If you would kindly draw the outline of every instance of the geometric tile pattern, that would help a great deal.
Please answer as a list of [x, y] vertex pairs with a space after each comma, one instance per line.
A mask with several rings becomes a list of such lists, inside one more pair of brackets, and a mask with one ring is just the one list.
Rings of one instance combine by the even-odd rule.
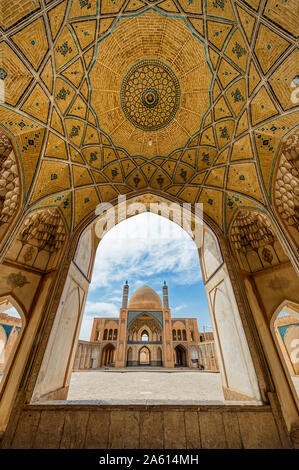
[[[94, 210], [99, 201], [113, 201], [121, 194], [134, 194], [147, 190], [184, 202], [204, 202], [204, 215], [226, 231], [236, 209], [249, 207], [262, 208], [271, 204], [270, 196], [272, 176], [282, 140], [298, 125], [299, 110], [296, 89], [299, 85], [298, 72], [298, 2], [294, 0], [247, 0], [218, 0], [205, 2], [200, 0], [104, 0], [22, 1], [5, 2], [5, 16], [0, 16], [0, 55], [1, 107], [0, 124], [13, 141], [21, 162], [26, 200], [30, 209], [50, 206], [59, 208], [71, 230]], [[120, 90], [122, 81], [131, 66], [145, 59], [160, 60], [173, 70], [179, 82], [181, 92], [179, 108], [169, 124], [153, 132], [135, 127], [125, 116], [120, 105]]]

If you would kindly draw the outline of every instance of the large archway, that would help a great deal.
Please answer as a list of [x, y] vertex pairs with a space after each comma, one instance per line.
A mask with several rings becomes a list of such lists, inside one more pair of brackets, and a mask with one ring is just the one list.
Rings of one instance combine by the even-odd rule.
[[[184, 221], [183, 227], [194, 239], [199, 246], [199, 251], [205, 283], [205, 289], [208, 294], [212, 323], [215, 333], [215, 350], [219, 360], [224, 389], [229, 390], [234, 399], [240, 399], [261, 400], [256, 375], [241, 320], [237, 319], [239, 315], [238, 306], [230, 301], [230, 305], [226, 315], [236, 318], [227, 324], [229, 330], [220, 328], [221, 322], [215, 317], [218, 313], [218, 303], [214, 304], [216, 296], [215, 282], [225, 282], [225, 298], [232, 298], [233, 292], [231, 283], [216, 236], [202, 221], [198, 215], [187, 211], [180, 206], [171, 203], [156, 197], [154, 208], [157, 214], [174, 221], [179, 225]], [[112, 207], [98, 218], [96, 225], [92, 224], [88, 226], [83, 233], [77, 246], [74, 258], [75, 264], [84, 275], [91, 277], [91, 262], [87, 252], [93, 260], [95, 247], [91, 242], [93, 230], [99, 239], [105, 240], [105, 235], [113, 226], [113, 222], [117, 221], [124, 206], [119, 205]], [[126, 212], [129, 217], [136, 216], [151, 209], [152, 197], [145, 197], [143, 201], [139, 197], [125, 204]], [[230, 363], [233, 357], [223, 348], [221, 350], [221, 342], [225, 340], [225, 336], [229, 336], [231, 345], [238, 351], [241, 358], [240, 367], [237, 371]], [[118, 352], [116, 356], [116, 367], [123, 367], [127, 363], [126, 346], [120, 341]], [[165, 349], [163, 353], [163, 366], [168, 367], [173, 360], [169, 346], [165, 344]], [[187, 339], [185, 327], [181, 326], [177, 331], [180, 341]], [[131, 337], [129, 341], [138, 341], [144, 329], [140, 324], [140, 331]], [[189, 353], [184, 361], [187, 368], [193, 365]], [[153, 339], [154, 333], [156, 338], [161, 337], [158, 329], [153, 332], [149, 332], [149, 338]], [[190, 330], [190, 340], [194, 342], [194, 332]], [[35, 400], [40, 395], [37, 387], [34, 394]], [[155, 357], [153, 359], [156, 365], [161, 361]], [[183, 215], [187, 213], [187, 222]], [[138, 354], [133, 361], [138, 361]], [[234, 326], [237, 320], [239, 327]], [[195, 365], [199, 368], [199, 362]], [[108, 334], [110, 330], [106, 328]], [[71, 368], [68, 373], [71, 374]]]
[[179, 345], [175, 347], [175, 367], [187, 367], [187, 356], [185, 347], [181, 345]]
[[107, 344], [102, 351], [101, 365], [102, 367], [107, 366], [113, 366], [115, 362], [115, 347], [111, 344]]
[[278, 308], [271, 319], [270, 327], [278, 353], [280, 358], [294, 397], [299, 407], [299, 304], [285, 300]]
[[163, 366], [163, 356], [161, 347], [158, 347], [157, 350], [157, 364], [158, 368], [159, 366]]
[[13, 363], [15, 354], [19, 343], [24, 332], [26, 322], [22, 311], [17, 302], [11, 296], [5, 297], [6, 296], [0, 298], [0, 392], [9, 373], [10, 368]]
[[[247, 375], [244, 384], [246, 383], [246, 387], [244, 390], [242, 383], [238, 378], [241, 372], [235, 370], [226, 363], [228, 357], [224, 355], [221, 347], [222, 335], [228, 332], [222, 331], [219, 327], [221, 319], [221, 313], [218, 319], [214, 316], [213, 321], [216, 325], [217, 337], [217, 354], [220, 350], [220, 359], [225, 372], [225, 382], [224, 386], [235, 399], [259, 399], [259, 394], [255, 374], [250, 357], [248, 346], [243, 340], [245, 338], [242, 324], [238, 318], [239, 313], [237, 304], [231, 303], [230, 311], [235, 317], [234, 321], [239, 325], [235, 329], [235, 323], [232, 323], [231, 333], [233, 341], [237, 348], [240, 348], [240, 354], [249, 359], [241, 374], [243, 380], [249, 370], [251, 375]], [[219, 280], [225, 279], [225, 289], [229, 290], [224, 294], [228, 298], [233, 290], [228, 275], [228, 271], [223, 261], [222, 254], [215, 236], [208, 227], [204, 227], [203, 234], [203, 244], [200, 251], [202, 267], [206, 282], [206, 289], [209, 295], [209, 300], [211, 303], [213, 313], [217, 312], [218, 307], [213, 311], [213, 305], [218, 305], [215, 302], [217, 291], [215, 288], [215, 282], [219, 284]], [[94, 245], [90, 244], [93, 235], [90, 235], [88, 244], [87, 230], [93, 233], [94, 228], [92, 224], [83, 234], [82, 239], [85, 242], [81, 244], [85, 251], [84, 258], [80, 249], [80, 242], [77, 248], [74, 258], [74, 265], [84, 274], [90, 277], [92, 265], [92, 260]], [[242, 389], [241, 394], [239, 389], [231, 389], [230, 387], [233, 381]], [[34, 400], [40, 399], [39, 390], [35, 389]], [[70, 376], [70, 368], [68, 373], [65, 377], [65, 384], [67, 384]], [[91, 258], [85, 257], [89, 250]], [[180, 329], [182, 339], [184, 329]], [[71, 359], [68, 364], [71, 368]], [[230, 301], [234, 298], [235, 297], [230, 297]], [[82, 315], [82, 309], [79, 314]]]
[[149, 348], [148, 348], [145, 346], [143, 346], [139, 351], [139, 365], [142, 366], [150, 366], [151, 364], [151, 354]]

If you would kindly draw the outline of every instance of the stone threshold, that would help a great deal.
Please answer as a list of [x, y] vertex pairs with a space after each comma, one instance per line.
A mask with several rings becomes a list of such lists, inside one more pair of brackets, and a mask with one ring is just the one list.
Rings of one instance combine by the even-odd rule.
[[160, 369], [149, 367], [130, 367], [128, 368], [109, 368], [87, 369], [74, 369], [71, 373], [84, 372], [106, 372], [121, 373], [144, 372], [170, 373], [184, 373], [188, 372], [201, 373], [212, 373], [219, 374], [221, 371], [207, 370], [203, 370], [188, 368], [173, 368], [169, 369], [163, 368], [158, 368]]
[[160, 410], [168, 411], [170, 409], [175, 409], [179, 411], [186, 411], [190, 409], [194, 411], [271, 411], [270, 406], [257, 401], [228, 401], [224, 402], [220, 401], [196, 401], [188, 400], [184, 401], [158, 400], [153, 400], [137, 399], [135, 400], [114, 400], [109, 401], [95, 400], [62, 400], [42, 402], [36, 402], [25, 406], [25, 410], [56, 410], [67, 409], [70, 411], [94, 409], [111, 410], [111, 411], [120, 410], [124, 411], [129, 410], [143, 411], [143, 409], [151, 410], [155, 411]]

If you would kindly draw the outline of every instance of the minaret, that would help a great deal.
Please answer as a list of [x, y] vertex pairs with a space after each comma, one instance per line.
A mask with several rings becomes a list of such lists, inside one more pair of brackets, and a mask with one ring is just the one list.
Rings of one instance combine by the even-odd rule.
[[168, 295], [168, 288], [166, 284], [166, 281], [164, 281], [164, 284], [162, 289], [163, 293], [163, 307], [164, 309], [168, 309], [169, 308]]
[[124, 286], [123, 287], [123, 291], [122, 304], [122, 308], [126, 309], [128, 305], [128, 301], [129, 287], [127, 279], [126, 282]]

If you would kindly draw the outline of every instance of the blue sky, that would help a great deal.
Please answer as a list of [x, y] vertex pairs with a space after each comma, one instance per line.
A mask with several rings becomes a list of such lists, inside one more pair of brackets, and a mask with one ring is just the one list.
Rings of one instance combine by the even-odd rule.
[[211, 327], [211, 323], [196, 245], [187, 233], [175, 223], [153, 213], [142, 213], [120, 223], [109, 231], [98, 246], [92, 279], [88, 295], [79, 339], [89, 340], [94, 317], [109, 316], [118, 316], [121, 305], [123, 283], [127, 280], [130, 287], [129, 296], [141, 285], [146, 284], [153, 288], [162, 298], [162, 286], [165, 280], [168, 286], [169, 294], [169, 301], [172, 317], [197, 317], [199, 329], [204, 325]]

